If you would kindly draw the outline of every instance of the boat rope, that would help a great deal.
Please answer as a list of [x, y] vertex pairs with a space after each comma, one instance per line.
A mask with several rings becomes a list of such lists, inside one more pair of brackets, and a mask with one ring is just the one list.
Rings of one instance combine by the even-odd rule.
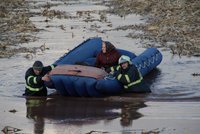
[[142, 63], [136, 64], [136, 66], [138, 69], [139, 70], [143, 69], [141, 68], [146, 68], [150, 66], [155, 63], [158, 59], [158, 58], [160, 55], [160, 53], [156, 53], [156, 54], [152, 56], [146, 60], [141, 62]]
[[103, 78], [106, 80], [114, 80], [115, 78], [113, 75], [109, 74], [108, 74]]

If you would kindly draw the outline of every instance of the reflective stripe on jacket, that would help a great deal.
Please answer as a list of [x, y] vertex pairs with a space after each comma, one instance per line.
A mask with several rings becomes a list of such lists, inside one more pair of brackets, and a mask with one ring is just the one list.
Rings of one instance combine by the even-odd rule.
[[110, 67], [109, 72], [114, 72], [119, 70], [120, 69], [120, 65], [116, 65], [118, 66], [114, 66]]
[[44, 88], [42, 87], [38, 88], [34, 88], [27, 85], [26, 84], [26, 88], [30, 90], [31, 91], [37, 91], [35, 92], [42, 90]]
[[28, 75], [26, 86], [26, 88], [30, 90], [31, 91], [38, 91], [42, 90], [43, 86], [40, 87], [36, 86], [38, 84], [37, 79], [37, 77], [32, 75], [30, 75], [29, 77]]
[[51, 69], [51, 70], [55, 68], [57, 66], [53, 65], [50, 65]]
[[37, 77], [31, 76], [30, 75], [27, 79], [28, 86], [29, 84], [30, 86], [32, 81], [34, 84], [37, 84], [37, 79], [36, 81]]
[[[139, 83], [143, 80], [143, 77], [142, 77], [140, 72], [138, 70], [139, 74], [139, 79], [128, 84], [129, 85], [124, 85], [124, 88], [127, 89], [130, 87]], [[124, 75], [127, 77], [125, 78], [129, 80], [126, 81], [130, 81], [129, 77], [127, 76], [129, 75]]]
[[50, 66], [44, 67], [39, 75], [36, 75], [34, 72], [33, 68], [29, 68], [26, 72], [25, 76], [26, 84], [26, 89], [28, 89], [28, 90], [37, 92], [43, 90], [41, 89], [45, 89], [44, 81], [42, 79], [43, 76], [45, 75], [54, 68], [56, 67], [56, 65], [52, 65]]
[[119, 69], [116, 71], [116, 79], [123, 84], [125, 89], [127, 89], [132, 86], [140, 83], [143, 79], [142, 75], [141, 74], [138, 70], [134, 65], [130, 65], [126, 70], [123, 70], [119, 65]]

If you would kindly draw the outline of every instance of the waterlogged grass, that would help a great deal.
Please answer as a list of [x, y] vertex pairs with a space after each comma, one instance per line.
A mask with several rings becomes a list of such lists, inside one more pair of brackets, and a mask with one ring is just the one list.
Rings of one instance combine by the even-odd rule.
[[[140, 38], [142, 43], [144, 47], [161, 47], [165, 48], [173, 54], [192, 56], [200, 56], [200, 1], [198, 0], [130, 0], [111, 0], [107, 1], [100, 1], [99, 4], [104, 5], [109, 7], [108, 11], [99, 12], [100, 16], [99, 20], [89, 18], [91, 13], [96, 11], [77, 12], [76, 16], [73, 16], [65, 12], [53, 10], [50, 8], [58, 5], [48, 2], [43, 5], [38, 5], [33, 8], [38, 8], [42, 11], [36, 15], [47, 17], [46, 18], [45, 22], [47, 22], [54, 18], [63, 19], [69, 19], [82, 17], [85, 22], [96, 21], [107, 22], [106, 14], [115, 14], [122, 17], [125, 17], [130, 14], [139, 14], [143, 16], [147, 23], [143, 24], [127, 25], [118, 27], [114, 29], [108, 29], [111, 30], [129, 30], [130, 32], [125, 36], [128, 38]], [[40, 31], [29, 19], [29, 17], [35, 15], [28, 10], [31, 8], [28, 1], [22, 0], [0, 0], [0, 57], [9, 57], [17, 53], [35, 53], [38, 48], [27, 48], [18, 44], [26, 43], [37, 40], [36, 33]], [[65, 5], [69, 2], [66, 0], [64, 3]], [[107, 24], [111, 27], [112, 27], [112, 24]], [[65, 28], [61, 25], [61, 29]], [[136, 31], [143, 31], [141, 32], [134, 32]]]
[[29, 52], [30, 50], [24, 47], [20, 47], [19, 44], [26, 43], [30, 41], [34, 41], [36, 40], [36, 36], [35, 38], [34, 33], [38, 32], [38, 30], [32, 23], [29, 19], [29, 15], [28, 4], [25, 0], [0, 0], [0, 47], [0, 58], [5, 57], [9, 57], [17, 53], [22, 52]]
[[[128, 34], [127, 37], [134, 38], [141, 38], [143, 41], [146, 40], [146, 46], [155, 46], [151, 44], [158, 44], [159, 47], [164, 47], [169, 48], [172, 54], [184, 55], [193, 56], [200, 56], [200, 0], [175, 0], [177, 1], [171, 0], [112, 0], [109, 1], [110, 7], [110, 12], [118, 15], [122, 17], [126, 17], [126, 15], [134, 13], [142, 15], [147, 20], [147, 24], [135, 25], [131, 25], [124, 27], [125, 26], [116, 28], [123, 30], [129, 29], [133, 29], [133, 32]], [[144, 33], [135, 33], [134, 30], [142, 30]]]

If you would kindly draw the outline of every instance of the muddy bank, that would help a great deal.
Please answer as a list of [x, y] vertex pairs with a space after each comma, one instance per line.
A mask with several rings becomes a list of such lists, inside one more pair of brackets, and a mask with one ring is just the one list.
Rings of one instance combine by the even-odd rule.
[[[68, 5], [71, 3], [65, 0], [61, 3], [54, 3], [46, 2], [46, 4], [40, 5], [36, 5], [33, 7], [30, 6], [31, 1], [19, 0], [14, 1], [10, 0], [0, 0], [0, 17], [2, 18], [0, 21], [0, 57], [9, 57], [17, 53], [31, 53], [35, 54], [38, 49], [42, 49], [37, 47], [33, 48], [29, 48], [24, 45], [19, 45], [23, 43], [27, 43], [31, 41], [36, 41], [39, 37], [35, 34], [44, 29], [39, 29], [28, 19], [32, 16], [43, 16], [47, 18], [43, 21], [48, 23], [50, 21], [54, 18], [63, 19], [61, 18], [67, 19], [82, 18], [86, 22], [92, 22], [96, 21], [108, 23], [109, 28], [101, 31], [99, 26], [91, 25], [91, 28], [96, 29], [103, 33], [107, 31], [112, 31], [127, 30], [131, 31], [125, 37], [136, 39], [140, 38], [143, 45], [143, 47], [163, 47], [164, 50], [171, 51], [172, 54], [192, 56], [200, 56], [200, 17], [199, 19], [200, 11], [200, 1], [196, 0], [191, 1], [187, 0], [168, 1], [162, 0], [161, 1], [157, 0], [111, 0], [103, 2], [97, 2], [96, 4], [104, 5], [109, 7], [109, 9], [104, 11], [99, 12], [100, 17], [98, 21], [97, 19], [91, 18], [91, 13], [94, 13], [96, 11], [84, 11], [86, 12], [77, 11], [77, 15], [71, 15], [66, 12], [64, 12], [57, 10], [52, 10], [51, 8], [60, 5]], [[134, 14], [132, 13], [142, 15], [147, 23], [141, 24], [127, 25], [119, 26], [116, 28], [112, 28], [112, 24], [107, 21], [107, 13], [119, 15], [120, 16], [126, 18], [127, 15]], [[41, 8], [41, 12], [38, 13], [30, 12], [30, 9], [35, 9]], [[61, 25], [59, 27], [63, 30], [65, 30], [65, 26]], [[47, 25], [46, 28], [51, 27], [50, 25]]]
[[20, 45], [20, 44], [25, 43], [36, 40], [35, 34], [39, 31], [38, 30], [35, 26], [29, 19], [30, 16], [28, 6], [29, 8], [28, 3], [24, 0], [0, 0], [0, 48], [0, 58], [5, 57], [9, 57], [15, 54], [15, 53], [28, 52], [32, 52], [32, 50]]
[[[113, 30], [132, 30], [132, 32], [125, 36], [132, 38], [138, 38], [142, 39], [142, 43], [144, 44], [144, 47], [162, 47], [166, 48], [171, 51], [172, 54], [178, 54], [179, 56], [183, 55], [192, 56], [200, 56], [200, 15], [200, 1], [196, 0], [175, 0], [177, 1], [171, 0], [166, 1], [164, 0], [133, 0], [135, 1], [129, 0], [112, 0], [107, 3], [110, 8], [110, 12], [118, 15], [122, 17], [127, 17], [125, 16], [129, 14], [136, 13], [142, 15], [147, 22], [146, 24], [134, 25], [130, 25], [119, 27]], [[144, 31], [141, 33], [135, 32], [139, 30]]]
[[[66, 3], [60, 3], [58, 4], [46, 2], [43, 4], [38, 4], [34, 1], [18, 0], [12, 1], [14, 0], [0, 0], [0, 18], [1, 16], [0, 25], [0, 58], [7, 58], [12, 56], [18, 53], [26, 53], [25, 58], [29, 58], [27, 59], [33, 58], [33, 55], [36, 55], [38, 51], [43, 51], [50, 48], [48, 48], [44, 43], [40, 46], [30, 46], [26, 45], [30, 42], [34, 42], [36, 41], [40, 38], [37, 34], [42, 31], [45, 31], [45, 28], [49, 28], [53, 26], [49, 25], [45, 27], [40, 29], [41, 28], [36, 27], [34, 23], [30, 20], [31, 17], [38, 16], [42, 16], [46, 18], [42, 21], [46, 23], [47, 23], [51, 21], [51, 20], [55, 18], [60, 19], [71, 19], [75, 17], [69, 15], [68, 13], [57, 10], [53, 10], [49, 8], [55, 7], [61, 4], [68, 4]], [[38, 9], [41, 11], [39, 12], [29, 11], [32, 9]], [[66, 30], [64, 26], [60, 24], [59, 28], [63, 30]]]

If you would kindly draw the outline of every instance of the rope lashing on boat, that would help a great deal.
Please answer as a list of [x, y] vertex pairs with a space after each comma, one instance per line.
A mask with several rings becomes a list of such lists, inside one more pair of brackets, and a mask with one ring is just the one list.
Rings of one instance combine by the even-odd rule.
[[149, 58], [141, 63], [142, 64], [136, 64], [136, 67], [139, 69], [137, 70], [141, 70], [143, 68], [149, 67], [150, 65], [155, 63], [156, 60], [157, 62], [159, 55], [159, 53], [156, 53], [155, 55], [150, 58]]
[[106, 80], [114, 80], [115, 78], [113, 75], [109, 74], [108, 74], [103, 78]]

